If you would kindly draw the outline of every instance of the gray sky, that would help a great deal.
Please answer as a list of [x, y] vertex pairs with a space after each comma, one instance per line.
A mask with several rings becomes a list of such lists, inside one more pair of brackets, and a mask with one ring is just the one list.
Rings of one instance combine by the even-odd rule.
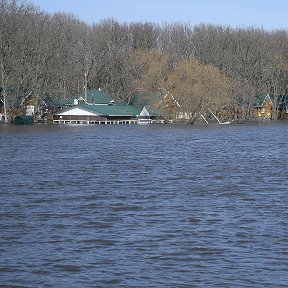
[[173, 23], [178, 21], [194, 25], [202, 23], [209, 24], [214, 24], [229, 25], [233, 27], [239, 27], [254, 26], [270, 30], [273, 29], [288, 29], [288, 23], [287, 13], [288, 9], [288, 0], [189, 0], [32, 0], [35, 4], [39, 5], [41, 9], [50, 13], [61, 11], [72, 13], [77, 16], [82, 20], [90, 24], [106, 18], [113, 18], [121, 22], [142, 22], [146, 21], [156, 23]]

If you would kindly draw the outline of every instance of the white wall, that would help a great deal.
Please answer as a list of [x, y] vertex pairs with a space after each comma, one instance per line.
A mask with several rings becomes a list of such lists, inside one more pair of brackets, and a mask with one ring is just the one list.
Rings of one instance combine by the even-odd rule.
[[70, 115], [74, 116], [72, 115], [81, 116], [98, 116], [98, 114], [96, 113], [89, 112], [83, 109], [81, 109], [77, 107], [75, 107], [75, 108], [64, 111], [61, 114], [61, 112], [56, 114], [59, 115]]
[[140, 116], [150, 116], [149, 112], [148, 111], [145, 106], [144, 106], [140, 114]]

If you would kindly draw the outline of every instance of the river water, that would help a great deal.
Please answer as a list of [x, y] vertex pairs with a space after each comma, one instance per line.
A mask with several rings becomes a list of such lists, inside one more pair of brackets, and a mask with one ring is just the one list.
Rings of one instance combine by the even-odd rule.
[[46, 125], [20, 126], [0, 125], [0, 150], [1, 154], [0, 173], [0, 287], [59, 287], [63, 288], [88, 287], [288, 287], [288, 212], [287, 165], [288, 122], [279, 123], [207, 126], [155, 125], [68, 126]]

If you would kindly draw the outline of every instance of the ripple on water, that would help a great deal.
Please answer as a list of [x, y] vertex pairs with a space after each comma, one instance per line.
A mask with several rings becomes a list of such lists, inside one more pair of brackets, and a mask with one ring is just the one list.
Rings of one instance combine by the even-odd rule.
[[206, 287], [288, 287], [287, 259], [288, 255], [286, 166], [288, 155], [283, 148], [288, 141], [285, 124], [263, 126], [251, 125], [220, 127], [161, 126], [135, 127], [128, 126], [84, 127], [37, 126], [28, 128], [27, 135], [13, 126], [0, 135], [1, 158], [0, 227], [0, 287]]

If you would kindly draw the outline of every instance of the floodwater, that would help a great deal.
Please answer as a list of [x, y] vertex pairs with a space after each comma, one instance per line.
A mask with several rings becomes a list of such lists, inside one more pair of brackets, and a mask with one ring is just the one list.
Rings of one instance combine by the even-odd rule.
[[51, 287], [72, 288], [85, 287], [266, 287], [288, 287], [288, 176], [287, 172], [288, 154], [288, 121], [279, 123], [207, 126], [139, 125], [62, 126], [52, 125], [15, 126], [0, 125], [0, 150], [1, 154], [0, 173], [0, 287]]

